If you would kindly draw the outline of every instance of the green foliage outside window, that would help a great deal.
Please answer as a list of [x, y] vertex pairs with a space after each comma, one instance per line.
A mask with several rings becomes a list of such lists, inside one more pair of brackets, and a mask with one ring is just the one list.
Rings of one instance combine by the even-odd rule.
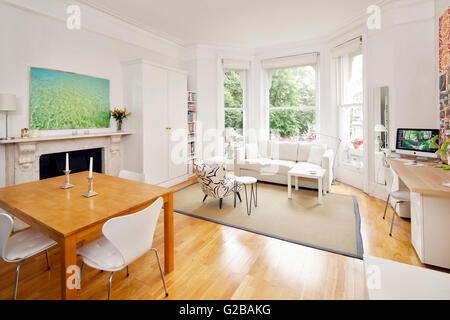
[[[281, 109], [277, 111], [277, 107], [285, 107], [316, 106], [315, 75], [313, 67], [299, 67], [276, 70], [272, 75], [272, 86], [270, 90], [270, 126], [271, 134], [278, 134], [281, 138], [292, 137], [297, 137], [307, 132], [315, 126], [315, 110]], [[226, 71], [224, 74], [224, 96], [225, 118], [225, 127], [233, 127], [237, 132], [242, 133], [243, 129], [243, 93], [240, 74], [234, 71]]]
[[[226, 71], [224, 77], [224, 95], [225, 117], [225, 127], [231, 127], [235, 129], [237, 133], [243, 134], [243, 91], [241, 85], [241, 78], [238, 72], [232, 71]], [[241, 110], [234, 110], [230, 108], [241, 108]]]
[[282, 138], [295, 137], [308, 132], [315, 124], [315, 110], [305, 110], [285, 109], [277, 110], [277, 107], [316, 106], [316, 95], [314, 69], [311, 67], [299, 67], [297, 68], [278, 69], [272, 75], [272, 86], [270, 90], [270, 126], [271, 134], [278, 135]]

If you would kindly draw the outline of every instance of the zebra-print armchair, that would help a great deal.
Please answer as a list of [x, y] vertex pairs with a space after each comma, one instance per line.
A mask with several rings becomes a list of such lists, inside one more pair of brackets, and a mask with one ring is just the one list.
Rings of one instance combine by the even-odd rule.
[[222, 209], [223, 198], [233, 195], [235, 191], [240, 201], [242, 202], [239, 192], [242, 188], [242, 184], [236, 182], [236, 176], [226, 173], [226, 167], [222, 164], [210, 166], [199, 160], [195, 165], [196, 176], [205, 195], [202, 202], [204, 202], [208, 196], [210, 196], [216, 199], [219, 199], [219, 208]]

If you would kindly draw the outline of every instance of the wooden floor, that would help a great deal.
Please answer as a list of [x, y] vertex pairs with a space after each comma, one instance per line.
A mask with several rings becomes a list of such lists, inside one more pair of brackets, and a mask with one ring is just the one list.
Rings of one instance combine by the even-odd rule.
[[[114, 274], [112, 289], [112, 299], [363, 299], [367, 298], [365, 286], [363, 261], [274, 239], [200, 220], [175, 213], [175, 271], [166, 276], [170, 297], [165, 296], [154, 253], [150, 252], [130, 265], [130, 276], [126, 277], [125, 269]], [[410, 240], [410, 220], [396, 219], [392, 238], [388, 236], [392, 209], [390, 208], [386, 221], [382, 219], [384, 202], [371, 197], [356, 189], [340, 183], [332, 188], [332, 192], [356, 195], [358, 200], [362, 221], [361, 229], [365, 253], [376, 256], [423, 267], [413, 249]], [[19, 282], [18, 299], [60, 299], [60, 279], [59, 248], [50, 249], [50, 262], [53, 268], [48, 272], [44, 254], [31, 258], [22, 264]], [[106, 299], [109, 273], [96, 270], [87, 267], [83, 273], [82, 287], [79, 293], [79, 299]], [[16, 264], [0, 261], [0, 299], [11, 299]], [[161, 214], [154, 239], [154, 245], [163, 256], [163, 216]], [[173, 188], [178, 189], [192, 182], [188, 181]]]

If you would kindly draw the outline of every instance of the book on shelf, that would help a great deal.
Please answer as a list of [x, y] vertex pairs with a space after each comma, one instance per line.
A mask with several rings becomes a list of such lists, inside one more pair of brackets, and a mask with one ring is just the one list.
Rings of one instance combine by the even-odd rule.
[[188, 92], [188, 100], [189, 104], [191, 102], [196, 102], [196, 93], [194, 92]]
[[196, 121], [196, 114], [192, 112], [188, 112], [188, 122], [191, 123]]

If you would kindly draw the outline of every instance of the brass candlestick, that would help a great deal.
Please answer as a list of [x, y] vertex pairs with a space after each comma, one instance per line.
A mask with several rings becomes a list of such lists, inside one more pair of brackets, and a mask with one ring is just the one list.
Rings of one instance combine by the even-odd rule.
[[93, 181], [94, 177], [93, 176], [91, 177], [88, 176], [87, 179], [88, 179], [88, 183], [89, 187], [88, 192], [84, 193], [83, 196], [88, 198], [91, 197], [98, 195], [98, 193], [93, 190]]
[[74, 185], [70, 184], [70, 174], [71, 170], [66, 170], [64, 171], [65, 175], [65, 184], [60, 187], [62, 189], [68, 189], [74, 187]]

